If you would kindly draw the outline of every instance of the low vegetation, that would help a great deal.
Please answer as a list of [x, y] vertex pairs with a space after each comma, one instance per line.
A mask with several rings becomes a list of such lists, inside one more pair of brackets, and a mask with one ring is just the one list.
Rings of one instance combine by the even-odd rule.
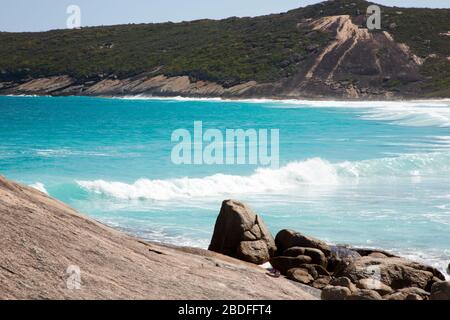
[[[66, 74], [82, 80], [107, 77], [124, 78], [147, 72], [171, 76], [178, 75], [188, 75], [193, 79], [214, 81], [229, 86], [246, 81], [270, 82], [293, 75], [311, 48], [321, 47], [330, 41], [331, 35], [305, 29], [297, 25], [304, 19], [339, 14], [349, 14], [362, 25], [365, 12], [369, 3], [361, 0], [334, 0], [283, 13], [253, 18], [231, 18], [223, 20], [201, 20], [181, 23], [137, 24], [84, 28], [77, 30], [58, 30], [36, 33], [0, 33], [0, 81], [17, 81], [23, 79]], [[415, 54], [424, 59], [431, 56], [422, 67], [422, 72], [427, 78], [422, 88], [430, 92], [448, 92], [450, 73], [450, 36], [444, 34], [450, 31], [450, 9], [413, 9], [382, 7], [383, 30], [389, 31], [397, 41], [408, 44]]]

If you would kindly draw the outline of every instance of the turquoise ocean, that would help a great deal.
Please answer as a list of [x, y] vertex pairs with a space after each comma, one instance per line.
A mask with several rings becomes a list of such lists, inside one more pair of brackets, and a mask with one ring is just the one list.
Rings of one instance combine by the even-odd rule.
[[[230, 101], [174, 98], [164, 99], [137, 97], [111, 99], [80, 97], [7, 97], [0, 97], [0, 174], [39, 189], [104, 223], [147, 240], [207, 248], [222, 200], [232, 198], [246, 202], [261, 215], [273, 233], [283, 228], [290, 228], [325, 240], [331, 243], [380, 248], [445, 269], [450, 261], [450, 101], [369, 102], [297, 101]], [[175, 165], [171, 160], [171, 151], [175, 144], [171, 139], [172, 131], [182, 128], [193, 131], [194, 121], [203, 121], [203, 129], [280, 129], [280, 168], [274, 168], [251, 165]]]

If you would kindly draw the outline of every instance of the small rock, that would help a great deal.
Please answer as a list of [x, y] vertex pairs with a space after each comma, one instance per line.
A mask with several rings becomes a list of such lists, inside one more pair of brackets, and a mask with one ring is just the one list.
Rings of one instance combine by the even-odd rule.
[[422, 289], [424, 289], [426, 291], [431, 292], [432, 286], [436, 283], [438, 283], [446, 280], [444, 279], [446, 278], [442, 279], [437, 277], [433, 277], [428, 283], [426, 287]]
[[330, 276], [330, 274], [323, 266], [314, 264], [304, 265], [305, 268], [314, 268], [319, 275], [326, 276]]
[[441, 282], [437, 282], [432, 285], [430, 299], [433, 300], [450, 300], [450, 281], [445, 282], [445, 281]]
[[408, 295], [409, 294], [417, 295], [419, 296], [423, 299], [428, 299], [430, 295], [430, 293], [426, 291], [419, 288], [413, 287], [409, 288], [405, 288], [398, 291]]
[[[396, 256], [386, 251], [374, 249], [364, 248], [357, 248], [353, 250], [357, 251], [361, 256], [369, 256], [377, 258], [378, 257], [382, 258], [389, 257], [396, 257]], [[389, 78], [390, 80], [390, 77], [386, 77]]]
[[236, 256], [238, 259], [256, 264], [262, 264], [266, 262], [270, 257], [266, 242], [262, 240], [258, 240], [256, 241], [242, 241], [239, 245]]
[[312, 258], [312, 263], [326, 267], [327, 264], [327, 260], [324, 254], [321, 250], [313, 248], [295, 247], [293, 247], [288, 249], [283, 252], [283, 256], [288, 256], [295, 257], [300, 255], [304, 255], [309, 256]]
[[375, 252], [368, 255], [371, 257], [380, 258], [386, 258], [388, 257], [384, 254], [379, 252]]
[[358, 290], [347, 298], [349, 300], [382, 300], [382, 299], [381, 295], [377, 292], [373, 290], [361, 289]]
[[327, 286], [322, 290], [321, 299], [324, 300], [345, 300], [351, 295], [351, 291], [347, 288], [346, 287], [334, 286]]
[[419, 294], [399, 291], [385, 296], [383, 298], [386, 300], [395, 300], [399, 301], [410, 300], [415, 300], [415, 301], [419, 300], [423, 300], [427, 299], [425, 298]]
[[424, 299], [420, 296], [416, 294], [408, 294], [405, 300], [411, 300], [415, 301], [422, 300]]
[[322, 266], [313, 264], [305, 264], [300, 267], [308, 271], [313, 277], [315, 279], [319, 278], [321, 276], [325, 276], [329, 277], [330, 275], [328, 271]]
[[338, 246], [331, 246], [330, 248], [332, 255], [338, 258], [345, 259], [350, 259], [348, 260], [356, 259], [361, 257], [361, 254], [354, 250], [346, 246], [340, 245]]
[[340, 258], [333, 255], [328, 259], [327, 269], [329, 272], [334, 273], [338, 273], [343, 270], [345, 270], [348, 265], [352, 263], [352, 260], [347, 258]]
[[315, 268], [311, 265], [304, 265], [300, 267], [305, 270], [307, 272], [312, 276], [314, 280], [318, 278], [319, 276], [319, 274]]
[[279, 252], [283, 252], [287, 249], [294, 247], [298, 247], [313, 248], [318, 249], [322, 251], [326, 257], [330, 256], [331, 251], [329, 246], [324, 242], [315, 238], [303, 235], [300, 233], [290, 230], [282, 230], [276, 235], [275, 242], [278, 247]]
[[352, 293], [357, 291], [358, 290], [356, 286], [352, 283], [350, 279], [346, 277], [341, 277], [333, 279], [330, 281], [330, 285], [337, 286], [345, 287], [349, 288]]
[[298, 268], [306, 264], [310, 264], [312, 261], [311, 257], [307, 256], [289, 257], [281, 256], [277, 256], [279, 257], [275, 257], [271, 258], [270, 262], [273, 267], [278, 270], [283, 274], [287, 274], [286, 273], [289, 269]]
[[396, 292], [391, 294], [390, 294], [383, 297], [385, 300], [397, 301], [401, 301], [406, 300], [406, 299], [408, 296], [408, 294], [403, 292]]
[[290, 269], [288, 270], [286, 275], [288, 279], [301, 283], [306, 284], [308, 285], [314, 281], [314, 278], [309, 274], [307, 270], [300, 268], [293, 268], [295, 269]]
[[385, 295], [390, 294], [394, 292], [394, 290], [390, 287], [378, 280], [369, 278], [365, 278], [367, 279], [362, 279], [357, 282], [356, 285], [359, 289], [364, 289], [377, 291], [381, 296]]
[[312, 284], [313, 287], [318, 289], [322, 289], [329, 285], [331, 280], [331, 277], [329, 276], [319, 276]]

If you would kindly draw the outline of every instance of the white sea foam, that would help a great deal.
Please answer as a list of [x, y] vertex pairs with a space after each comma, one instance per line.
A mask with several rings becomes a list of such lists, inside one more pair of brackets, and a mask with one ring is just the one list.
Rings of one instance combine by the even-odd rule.
[[52, 97], [54, 96], [46, 95], [41, 95], [25, 94], [9, 94], [5, 96], [10, 97], [21, 97], [28, 98], [45, 97]]
[[351, 110], [357, 112], [362, 118], [366, 120], [387, 121], [398, 125], [422, 127], [427, 126], [450, 127], [450, 100], [419, 100], [415, 101], [324, 101], [286, 101], [271, 107], [276, 108], [342, 108]]
[[102, 157], [106, 157], [110, 156], [109, 154], [100, 152], [90, 151], [85, 151], [73, 150], [65, 148], [61, 148], [63, 149], [37, 149], [33, 151], [37, 154], [36, 155], [43, 157], [58, 157], [79, 156], [89, 156]]
[[326, 108], [331, 107], [359, 108], [369, 106], [369, 107], [398, 105], [421, 106], [450, 106], [450, 99], [438, 99], [416, 100], [395, 100], [375, 101], [353, 100], [349, 101], [343, 100], [318, 100], [296, 99], [270, 99], [266, 98], [242, 99], [228, 99], [217, 97], [204, 98], [202, 97], [185, 97], [181, 96], [167, 97], [154, 96], [143, 94], [137, 94], [139, 95], [117, 96], [112, 99], [135, 100], [150, 100], [173, 101], [208, 101], [215, 102], [219, 101], [232, 103], [237, 102], [261, 104], [265, 104], [270, 103], [284, 105], [294, 105], [291, 107], [322, 107]]
[[401, 156], [352, 162], [344, 162], [335, 165], [340, 176], [345, 177], [415, 177], [426, 176], [448, 172], [450, 171], [450, 153], [420, 153], [418, 154], [405, 154]]
[[93, 181], [76, 181], [80, 186], [89, 191], [122, 199], [144, 199], [167, 200], [175, 198], [183, 198], [204, 197], [237, 193], [237, 194], [282, 192], [294, 189], [298, 184], [331, 185], [338, 184], [336, 169], [326, 161], [317, 158], [301, 162], [295, 162], [279, 169], [257, 169], [254, 174], [247, 176], [217, 174], [202, 178], [190, 178], [186, 177], [177, 179], [161, 180], [140, 179], [132, 184], [128, 184], [120, 182], [110, 182], [101, 180]]
[[221, 101], [225, 102], [229, 101], [232, 102], [237, 100], [227, 100], [220, 98], [199, 98], [201, 97], [195, 98], [178, 96], [172, 97], [163, 97], [151, 96], [143, 94], [138, 94], [140, 95], [133, 95], [118, 97], [113, 97], [114, 99], [131, 100], [151, 100], [172, 101], [207, 101], [216, 102]]
[[201, 178], [193, 178], [187, 177], [175, 179], [157, 180], [142, 178], [131, 184], [120, 182], [114, 182], [101, 180], [89, 181], [76, 181], [82, 188], [90, 192], [120, 199], [142, 199], [163, 200], [200, 198], [230, 195], [259, 194], [289, 194], [307, 186], [334, 187], [343, 183], [354, 183], [362, 179], [368, 179], [380, 177], [408, 177], [413, 182], [419, 182], [421, 177], [450, 171], [450, 154], [437, 153], [435, 154], [414, 154], [395, 157], [353, 162], [345, 162], [333, 164], [320, 158], [315, 158], [304, 161], [290, 163], [278, 169], [259, 168], [253, 174], [246, 176], [217, 174]]
[[29, 186], [40, 191], [48, 195], [48, 191], [46, 189], [44, 184], [40, 182], [36, 182], [35, 184], [32, 184]]
[[[279, 99], [233, 99], [211, 98], [197, 98], [177, 96], [175, 97], [159, 97], [144, 95], [132, 95], [134, 96], [114, 97], [115, 99], [134, 100], [157, 100], [178, 102], [189, 101], [218, 102], [265, 104], [271, 108], [337, 108], [357, 110], [361, 110], [360, 114], [362, 118], [366, 120], [387, 121], [398, 125], [422, 127], [427, 126], [450, 127], [450, 99], [426, 100], [409, 100], [387, 101], [349, 101], [325, 100]], [[37, 97], [34, 95], [9, 95], [16, 97]]]

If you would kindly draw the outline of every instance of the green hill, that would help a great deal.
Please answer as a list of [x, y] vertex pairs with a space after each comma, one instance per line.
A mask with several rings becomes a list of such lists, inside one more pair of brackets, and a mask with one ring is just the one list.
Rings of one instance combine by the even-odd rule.
[[[248, 81], [255, 81], [259, 83], [271, 83], [295, 76], [310, 59], [334, 39], [334, 33], [314, 31], [309, 27], [297, 25], [306, 19], [318, 19], [325, 16], [350, 15], [355, 22], [362, 24], [368, 2], [359, 0], [329, 1], [284, 13], [251, 18], [231, 18], [223, 20], [201, 20], [181, 23], [137, 24], [84, 28], [77, 30], [58, 30], [35, 33], [0, 33], [0, 81], [19, 83], [32, 79], [60, 75], [69, 75], [81, 83], [100, 80], [106, 78], [123, 79], [150, 72], [154, 75], [177, 76], [188, 76], [192, 81], [203, 80], [215, 82], [227, 87]], [[410, 9], [382, 7], [383, 30], [387, 30], [397, 42], [407, 44], [414, 54], [426, 60], [420, 68], [421, 77], [420, 88], [424, 95], [450, 96], [450, 40], [450, 36], [442, 35], [450, 31], [450, 10], [426, 9]], [[391, 81], [390, 85], [401, 89], [402, 83]], [[350, 72], [348, 78], [354, 78]]]

